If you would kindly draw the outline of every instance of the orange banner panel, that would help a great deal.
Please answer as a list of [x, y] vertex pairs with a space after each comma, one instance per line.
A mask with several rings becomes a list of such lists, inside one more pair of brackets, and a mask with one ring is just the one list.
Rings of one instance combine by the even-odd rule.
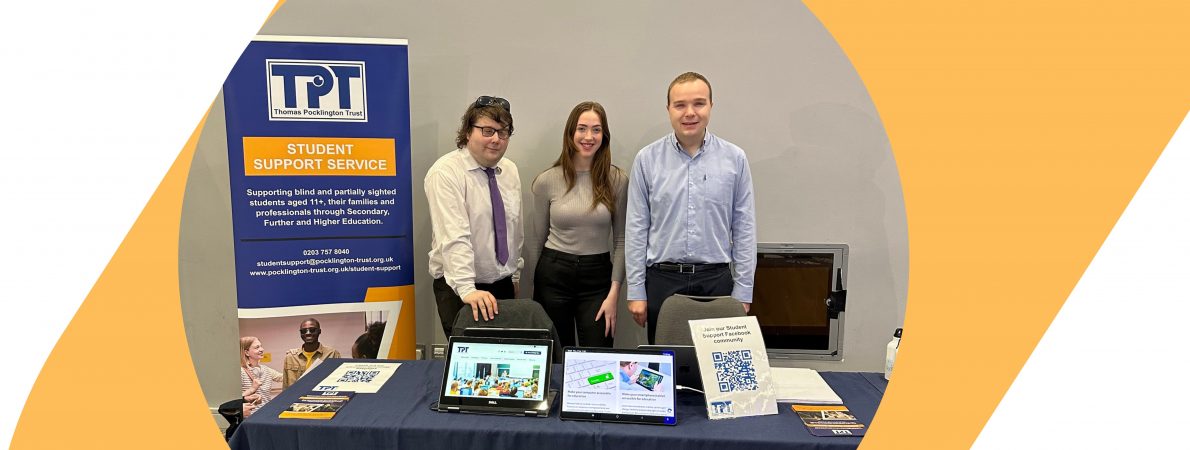
[[342, 138], [320, 137], [243, 137], [244, 167], [246, 176], [395, 176], [395, 140], [390, 138]]

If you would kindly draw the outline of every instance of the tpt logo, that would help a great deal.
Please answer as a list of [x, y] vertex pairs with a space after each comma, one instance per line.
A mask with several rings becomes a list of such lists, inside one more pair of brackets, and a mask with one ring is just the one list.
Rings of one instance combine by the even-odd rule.
[[728, 400], [729, 401], [719, 401], [711, 402], [711, 411], [712, 415], [732, 415], [733, 413], [732, 401]]
[[266, 59], [268, 86], [269, 120], [353, 121], [367, 122], [365, 86], [365, 66], [363, 61], [326, 61]]

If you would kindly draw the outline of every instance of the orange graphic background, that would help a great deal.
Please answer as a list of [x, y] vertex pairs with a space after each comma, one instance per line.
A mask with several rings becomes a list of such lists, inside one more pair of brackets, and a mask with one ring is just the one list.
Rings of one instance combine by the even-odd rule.
[[[1190, 5], [1186, 2], [1044, 2], [1015, 0], [988, 2], [898, 2], [811, 0], [806, 3], [840, 44], [866, 85], [888, 133], [901, 178], [908, 219], [910, 266], [905, 331], [893, 379], [861, 448], [969, 448], [1190, 107]], [[1128, 315], [1130, 299], [1121, 299], [1121, 321]]]
[[187, 176], [201, 130], [206, 120], [205, 115], [141, 214], [49, 356], [29, 396], [14, 433], [11, 448], [42, 448], [65, 449], [98, 447], [200, 449], [226, 447], [207, 406], [190, 358], [183, 327], [178, 284], [179, 219]]
[[[944, 1], [902, 2], [811, 0], [806, 2], [848, 54], [868, 89], [886, 127], [902, 178], [909, 225], [910, 285], [905, 334], [895, 376], [862, 448], [966, 448], [973, 441], [1190, 106], [1190, 5], [1178, 0], [1142, 3], [1000, 1], [983, 4]], [[223, 448], [190, 361], [182, 325], [177, 280], [178, 223], [184, 187], [198, 133], [192, 136], [48, 358], [24, 408], [12, 442], [12, 448], [79, 448], [97, 446], [132, 448]], [[131, 358], [111, 343], [148, 343], [158, 350], [142, 362]], [[152, 386], [167, 381], [169, 396], [162, 398]]]

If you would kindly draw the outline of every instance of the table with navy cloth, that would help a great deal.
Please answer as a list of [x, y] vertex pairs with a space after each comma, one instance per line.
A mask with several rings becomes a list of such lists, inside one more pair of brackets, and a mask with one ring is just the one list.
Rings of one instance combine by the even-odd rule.
[[[540, 418], [435, 412], [429, 408], [438, 398], [444, 364], [440, 361], [397, 361], [402, 365], [377, 393], [356, 395], [331, 420], [279, 419], [278, 415], [301, 395], [309, 392], [346, 359], [331, 359], [315, 368], [241, 424], [230, 442], [232, 450], [305, 449], [463, 449], [486, 450], [512, 448], [566, 450], [589, 449], [751, 449], [795, 448], [802, 449], [854, 449], [860, 444], [860, 437], [816, 437], [809, 433], [787, 403], [778, 404], [778, 415], [716, 420], [708, 420], [703, 395], [682, 390], [677, 393], [677, 426], [669, 426], [570, 421], [559, 420], [560, 396], [554, 401], [550, 417]], [[861, 422], [870, 426], [887, 384], [879, 373], [821, 372], [823, 378]], [[551, 389], [561, 387], [561, 368], [557, 364], [552, 374]]]

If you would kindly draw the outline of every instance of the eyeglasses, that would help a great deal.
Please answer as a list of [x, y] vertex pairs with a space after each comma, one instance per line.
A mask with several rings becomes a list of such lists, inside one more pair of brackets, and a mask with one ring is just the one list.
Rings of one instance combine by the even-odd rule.
[[485, 127], [473, 125], [471, 127], [480, 129], [482, 136], [486, 137], [490, 137], [494, 135], [494, 134], [498, 134], [500, 139], [508, 139], [512, 134], [506, 129], [498, 129], [491, 127]]
[[302, 328], [300, 329], [299, 330], [300, 334], [313, 334], [318, 333], [320, 332], [320, 328]]
[[479, 96], [472, 106], [497, 106], [502, 108], [511, 114], [510, 103], [506, 99], [488, 96]]

